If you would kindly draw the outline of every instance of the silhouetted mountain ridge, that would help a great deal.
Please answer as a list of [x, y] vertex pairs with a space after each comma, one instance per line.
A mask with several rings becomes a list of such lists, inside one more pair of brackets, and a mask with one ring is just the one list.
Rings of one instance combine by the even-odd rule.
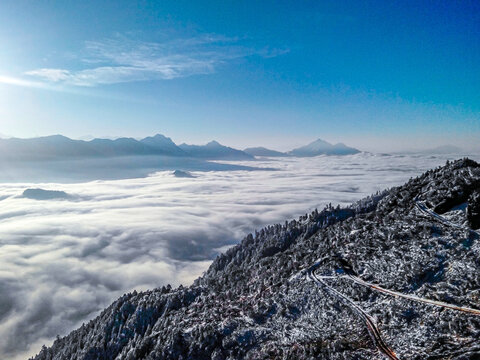
[[281, 157], [288, 156], [288, 154], [263, 147], [254, 147], [250, 148], [247, 148], [243, 150], [245, 152], [253, 156], [268, 157]]
[[96, 138], [88, 141], [82, 140], [74, 140], [61, 135], [56, 135], [26, 139], [12, 138], [0, 139], [0, 160], [11, 160], [32, 161], [66, 159], [79, 159], [109, 157], [155, 155], [196, 158], [206, 160], [252, 160], [256, 156], [274, 157], [291, 155], [296, 156], [314, 156], [323, 154], [332, 155], [348, 155], [360, 152], [341, 143], [332, 145], [320, 139], [303, 147], [295, 149], [288, 153], [279, 152], [261, 147], [245, 149], [244, 151], [225, 146], [214, 140], [204, 145], [190, 145], [184, 143], [178, 146], [169, 138], [160, 134], [156, 135], [139, 140], [129, 137], [125, 137], [114, 139], [104, 139]]
[[338, 143], [334, 145], [328, 142], [321, 139], [317, 139], [311, 143], [301, 147], [294, 149], [288, 153], [292, 156], [307, 157], [322, 155], [350, 155], [355, 154], [361, 152], [357, 149], [349, 147], [342, 143]]
[[188, 157], [205, 159], [246, 160], [252, 159], [253, 157], [241, 151], [221, 145], [215, 140], [204, 146], [190, 145], [182, 145], [185, 150], [175, 144], [170, 138], [157, 133], [157, 135], [139, 140], [133, 138], [103, 139], [93, 139], [89, 141], [74, 140], [61, 135], [57, 135], [27, 139], [10, 138], [6, 139], [0, 139], [0, 158], [12, 160], [41, 160], [70, 159], [127, 156], [158, 155], [181, 157]]
[[189, 145], [184, 143], [178, 146], [188, 155], [196, 158], [213, 159], [218, 159], [241, 160], [250, 160], [254, 158], [253, 156], [246, 153], [240, 150], [235, 149], [222, 145], [216, 141], [213, 140], [205, 145]]

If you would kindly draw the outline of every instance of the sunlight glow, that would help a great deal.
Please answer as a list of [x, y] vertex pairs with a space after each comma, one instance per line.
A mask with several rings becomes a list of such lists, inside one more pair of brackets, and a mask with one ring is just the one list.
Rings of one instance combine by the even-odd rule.
[[48, 85], [39, 82], [35, 82], [21, 79], [13, 77], [8, 76], [0, 75], [0, 83], [3, 84], [18, 86], [25, 87], [36, 88], [40, 88], [45, 89], [49, 88]]

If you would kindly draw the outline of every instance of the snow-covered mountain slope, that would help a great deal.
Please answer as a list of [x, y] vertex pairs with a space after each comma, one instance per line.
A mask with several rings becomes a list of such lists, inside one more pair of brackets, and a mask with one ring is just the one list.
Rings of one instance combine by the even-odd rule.
[[480, 357], [480, 261], [480, 234], [474, 228], [479, 227], [480, 165], [474, 161], [463, 159], [429, 171], [403, 185], [375, 195], [344, 208], [327, 207], [289, 222], [268, 227], [246, 237], [241, 243], [217, 258], [206, 273], [191, 286], [174, 289], [166, 287], [140, 293], [135, 292], [122, 296], [96, 318], [65, 337], [57, 339], [50, 348], [44, 347], [34, 360], [67, 359], [358, 359], [476, 359]]

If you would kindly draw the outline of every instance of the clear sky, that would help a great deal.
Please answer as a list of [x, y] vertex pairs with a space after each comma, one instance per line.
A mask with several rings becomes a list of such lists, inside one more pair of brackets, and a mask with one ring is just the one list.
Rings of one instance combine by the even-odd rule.
[[263, 145], [284, 150], [320, 137], [332, 142], [341, 141], [364, 149], [385, 150], [426, 147], [449, 143], [466, 147], [478, 147], [480, 136], [480, 1], [452, 1], [317, 1], [182, 1], [79, 1], [1, 0], [0, 8], [0, 133], [21, 138], [59, 133], [76, 138], [87, 136], [125, 136], [140, 137], [162, 132], [177, 142], [204, 143], [212, 139], [237, 147]]

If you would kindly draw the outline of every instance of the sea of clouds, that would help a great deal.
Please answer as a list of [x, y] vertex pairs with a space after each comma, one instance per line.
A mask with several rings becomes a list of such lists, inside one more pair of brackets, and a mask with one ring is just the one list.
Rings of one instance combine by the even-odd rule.
[[[172, 176], [172, 171], [161, 171], [144, 178], [68, 184], [0, 184], [0, 359], [25, 359], [38, 352], [43, 344], [50, 345], [56, 335], [64, 335], [95, 316], [119, 296], [134, 289], [141, 290], [167, 285], [188, 285], [206, 269], [216, 255], [239, 241], [247, 234], [266, 225], [285, 221], [330, 203], [345, 205], [384, 188], [399, 185], [428, 169], [441, 165], [456, 156], [404, 155], [380, 155], [363, 153], [344, 157], [287, 158], [263, 159], [254, 162], [253, 166], [277, 169], [269, 171], [193, 171], [194, 178], [180, 178]], [[21, 195], [28, 187], [59, 191], [59, 198], [42, 200]], [[252, 166], [252, 162], [234, 164]]]

